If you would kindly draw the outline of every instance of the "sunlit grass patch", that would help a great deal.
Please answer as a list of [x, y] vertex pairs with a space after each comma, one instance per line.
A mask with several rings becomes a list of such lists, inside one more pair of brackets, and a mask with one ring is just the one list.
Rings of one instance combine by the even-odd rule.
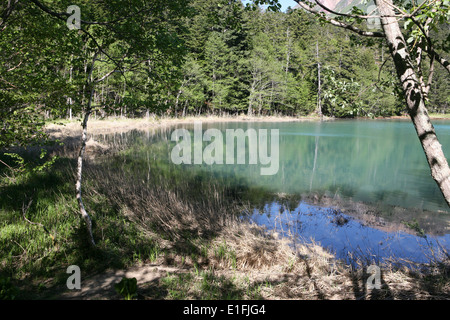
[[235, 300], [248, 299], [255, 300], [263, 298], [261, 294], [265, 287], [270, 287], [270, 283], [254, 283], [247, 277], [241, 275], [235, 276], [228, 276], [216, 274], [210, 270], [204, 270], [199, 272], [195, 272], [171, 273], [159, 279], [159, 291], [155, 291], [154, 287], [143, 286], [140, 290], [144, 299], [155, 299], [184, 300], [188, 299], [203, 300]]

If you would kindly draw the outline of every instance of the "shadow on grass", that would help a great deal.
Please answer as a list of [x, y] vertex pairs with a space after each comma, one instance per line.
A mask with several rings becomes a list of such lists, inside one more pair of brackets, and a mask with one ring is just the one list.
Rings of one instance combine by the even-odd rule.
[[139, 299], [158, 299], [181, 300], [191, 299], [196, 300], [229, 300], [248, 299], [257, 300], [262, 299], [260, 292], [262, 286], [269, 283], [262, 283], [256, 282], [250, 283], [240, 282], [228, 277], [221, 275], [216, 275], [211, 272], [202, 271], [198, 274], [190, 273], [170, 274], [146, 283], [138, 290], [139, 294]]
[[403, 269], [403, 272], [398, 272], [398, 279], [391, 273], [396, 271], [391, 271], [390, 280], [386, 281], [386, 276], [383, 270], [381, 272], [381, 288], [367, 289], [367, 280], [370, 275], [366, 271], [365, 267], [362, 272], [354, 272], [350, 273], [353, 293], [356, 300], [447, 300], [450, 298], [449, 283], [450, 285], [449, 276], [450, 266], [448, 262], [427, 265], [421, 270]]
[[353, 293], [356, 300], [390, 300], [395, 299], [389, 286], [385, 281], [383, 276], [383, 272], [381, 272], [380, 277], [381, 288], [367, 289], [367, 281], [371, 275], [371, 273], [367, 273], [367, 269], [365, 266], [361, 272], [351, 272], [349, 276], [351, 280]]
[[[66, 272], [68, 265], [78, 265], [86, 275], [102, 271], [108, 268], [125, 268], [155, 245], [153, 241], [138, 233], [135, 227], [111, 205], [107, 198], [100, 195], [90, 195], [85, 201], [93, 220], [94, 237], [98, 242], [96, 248], [89, 246], [87, 231], [79, 214], [75, 194], [74, 161], [66, 158], [60, 158], [49, 171], [34, 173], [24, 176], [1, 176], [0, 181], [1, 188], [0, 207], [0, 261], [2, 277], [10, 277], [14, 285], [19, 288], [18, 299], [32, 299], [41, 297], [55, 286], [65, 282], [69, 276]], [[24, 214], [29, 221], [25, 221]]]

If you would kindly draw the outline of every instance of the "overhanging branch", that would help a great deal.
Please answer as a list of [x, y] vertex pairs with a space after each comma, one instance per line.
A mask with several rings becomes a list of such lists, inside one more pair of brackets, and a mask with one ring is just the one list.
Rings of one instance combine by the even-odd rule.
[[[349, 30], [358, 34], [362, 36], [371, 37], [382, 38], [384, 37], [384, 33], [375, 31], [376, 32], [366, 31], [361, 29], [354, 26], [337, 20], [330, 17], [325, 16], [321, 15], [320, 14], [317, 10], [315, 10], [300, 0], [295, 0], [301, 8], [305, 9], [307, 11], [316, 15], [320, 15], [321, 17], [322, 18], [331, 24], [335, 26]], [[331, 9], [327, 9], [325, 6], [321, 5], [321, 7], [325, 8], [325, 10], [332, 12], [332, 10]], [[317, 0], [316, 3], [318, 3]]]
[[[122, 21], [139, 14], [150, 10], [149, 8], [145, 8], [137, 12], [112, 21], [103, 22], [99, 21], [92, 21], [80, 20], [81, 24], [96, 25], [106, 25], [115, 24]], [[43, 4], [39, 1], [35, 0], [29, 0], [33, 3], [43, 11], [56, 17], [65, 19], [71, 16], [72, 15], [66, 12], [57, 12], [51, 9]]]
[[[93, 36], [85, 29], [81, 27], [80, 30], [86, 34], [94, 43], [97, 47], [101, 53], [105, 54], [114, 64], [115, 65], [117, 70], [119, 70], [126, 81], [126, 78], [124, 72], [123, 73], [122, 68], [118, 62], [109, 55], [97, 41], [94, 36]], [[52, 10], [47, 7], [38, 1], [36, 0], [31, 0], [32, 4], [33, 3], [43, 11], [50, 15], [59, 19], [59, 20], [66, 21], [65, 17], [70, 16], [69, 14], [65, 13], [59, 13]], [[91, 24], [108, 24], [110, 23], [90, 22], [82, 21], [82, 23]]]

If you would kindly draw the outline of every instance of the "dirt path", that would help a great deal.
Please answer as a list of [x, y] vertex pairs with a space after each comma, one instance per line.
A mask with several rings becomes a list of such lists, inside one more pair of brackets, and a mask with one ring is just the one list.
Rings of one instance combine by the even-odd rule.
[[156, 281], [162, 277], [164, 277], [169, 273], [174, 274], [186, 272], [188, 270], [172, 267], [168, 267], [150, 264], [148, 265], [133, 267], [127, 270], [109, 270], [97, 275], [92, 276], [85, 279], [81, 278], [81, 290], [74, 289], [70, 290], [63, 286], [54, 298], [64, 300], [117, 300], [122, 298], [114, 291], [114, 285], [122, 280], [123, 277], [130, 278], [136, 278], [139, 287], [139, 285]]

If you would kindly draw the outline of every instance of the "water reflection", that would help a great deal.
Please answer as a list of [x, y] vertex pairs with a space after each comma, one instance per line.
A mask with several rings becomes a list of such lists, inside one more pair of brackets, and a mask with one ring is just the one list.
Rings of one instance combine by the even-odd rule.
[[334, 253], [337, 257], [345, 260], [349, 263], [355, 262], [356, 257], [368, 262], [380, 264], [388, 259], [392, 262], [408, 263], [408, 261], [422, 263], [439, 260], [444, 257], [443, 248], [447, 251], [450, 246], [450, 234], [439, 236], [419, 236], [403, 231], [388, 232], [371, 227], [356, 219], [337, 210], [313, 205], [302, 202], [292, 211], [278, 202], [273, 202], [264, 206], [262, 210], [255, 209], [251, 215], [244, 217], [257, 224], [266, 226], [268, 230], [273, 231], [284, 237], [290, 237], [295, 241], [308, 242], [312, 240]]
[[[190, 165], [188, 170], [207, 170], [211, 172], [218, 172], [224, 176], [239, 176], [248, 179], [252, 185], [262, 187], [273, 192], [300, 194], [307, 192], [325, 192], [331, 195], [346, 197], [358, 201], [387, 204], [433, 211], [450, 211], [430, 173], [424, 154], [411, 123], [407, 121], [354, 121], [269, 123], [261, 122], [237, 122], [203, 123], [203, 130], [214, 128], [221, 130], [241, 128], [245, 130], [249, 128], [260, 129], [280, 129], [279, 169], [277, 174], [270, 176], [261, 176], [259, 164], [250, 165], [248, 151], [246, 157], [245, 165]], [[443, 149], [450, 151], [450, 122], [440, 122], [436, 127]], [[158, 134], [166, 143], [168, 153], [176, 143], [170, 141], [170, 130]], [[183, 125], [189, 130], [193, 130], [192, 125]], [[166, 160], [171, 161], [165, 154]]]

